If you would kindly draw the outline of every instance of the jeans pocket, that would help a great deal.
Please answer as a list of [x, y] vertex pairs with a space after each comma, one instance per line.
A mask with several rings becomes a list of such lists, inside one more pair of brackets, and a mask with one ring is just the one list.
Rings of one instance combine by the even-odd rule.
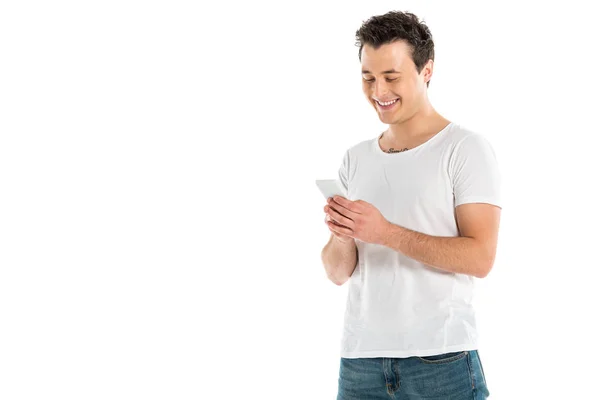
[[465, 357], [468, 351], [460, 351], [458, 352], [453, 352], [442, 354], [427, 356], [416, 356], [416, 358], [423, 362], [431, 364], [439, 364], [452, 362], [461, 359]]

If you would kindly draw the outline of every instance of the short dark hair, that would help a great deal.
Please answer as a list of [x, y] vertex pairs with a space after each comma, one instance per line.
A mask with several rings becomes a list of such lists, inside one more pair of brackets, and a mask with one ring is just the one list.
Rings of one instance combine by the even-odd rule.
[[382, 15], [374, 16], [363, 22], [361, 26], [356, 32], [356, 44], [359, 48], [359, 60], [361, 60], [361, 53], [364, 45], [368, 44], [377, 50], [381, 45], [391, 43], [400, 40], [405, 40], [410, 46], [412, 50], [411, 58], [416, 66], [417, 71], [419, 74], [429, 59], [434, 60], [434, 44], [431, 32], [424, 22], [419, 21], [419, 17], [409, 12], [391, 11]]

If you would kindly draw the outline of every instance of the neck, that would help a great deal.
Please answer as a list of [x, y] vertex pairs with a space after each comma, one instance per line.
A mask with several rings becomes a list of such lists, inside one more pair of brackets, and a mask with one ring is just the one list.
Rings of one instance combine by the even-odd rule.
[[389, 140], [400, 143], [414, 139], [423, 135], [427, 135], [439, 131], [450, 122], [443, 117], [427, 102], [426, 106], [422, 107], [419, 111], [409, 118], [396, 124], [390, 124], [386, 132], [384, 132], [384, 136], [387, 136]]

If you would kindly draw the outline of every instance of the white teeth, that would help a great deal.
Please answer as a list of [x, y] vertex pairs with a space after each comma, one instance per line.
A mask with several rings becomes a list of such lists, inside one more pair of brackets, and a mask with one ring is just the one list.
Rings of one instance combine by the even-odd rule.
[[388, 102], [383, 103], [378, 101], [379, 100], [376, 100], [378, 104], [382, 105], [383, 106], [387, 106], [392, 104], [394, 103], [399, 99], [395, 99], [395, 100]]

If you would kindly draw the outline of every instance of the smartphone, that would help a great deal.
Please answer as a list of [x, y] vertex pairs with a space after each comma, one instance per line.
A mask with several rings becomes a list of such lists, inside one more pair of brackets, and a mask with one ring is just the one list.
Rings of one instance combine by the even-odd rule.
[[347, 198], [347, 194], [345, 189], [341, 182], [337, 179], [325, 179], [323, 180], [316, 180], [316, 184], [326, 200], [327, 199], [336, 195]]

